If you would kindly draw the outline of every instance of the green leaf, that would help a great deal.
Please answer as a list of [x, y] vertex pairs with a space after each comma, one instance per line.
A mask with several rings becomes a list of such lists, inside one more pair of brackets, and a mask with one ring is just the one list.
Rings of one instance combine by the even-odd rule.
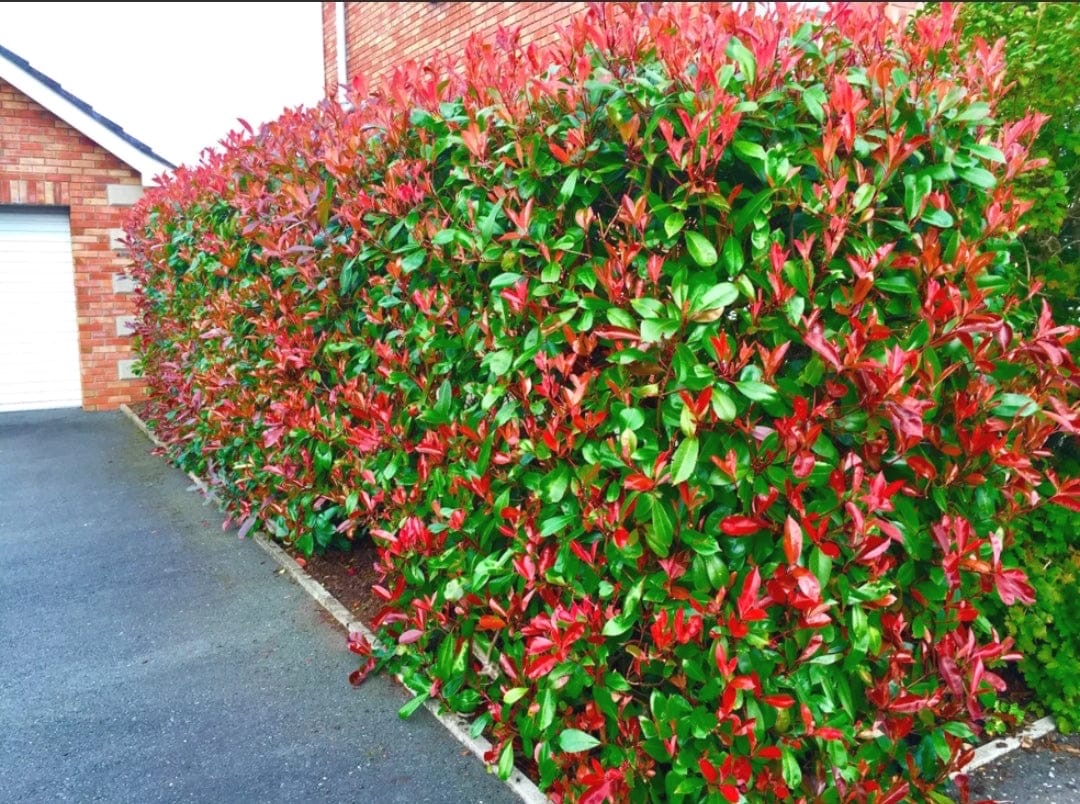
[[739, 293], [735, 285], [729, 282], [723, 282], [709, 288], [702, 296], [697, 308], [700, 311], [721, 309], [725, 308], [738, 298]]
[[711, 405], [714, 412], [721, 421], [733, 421], [737, 414], [737, 409], [735, 404], [731, 398], [717, 387], [714, 387], [712, 392]]
[[967, 724], [960, 722], [949, 722], [942, 725], [944, 731], [952, 735], [973, 743], [976, 739], [976, 736], [972, 730]]
[[940, 228], [951, 228], [954, 224], [954, 217], [947, 211], [934, 208], [929, 208], [922, 214], [922, 220], [931, 225]]
[[793, 295], [784, 306], [785, 315], [788, 320], [793, 326], [798, 327], [806, 308], [806, 299], [800, 295]]
[[553, 721], [556, 711], [556, 699], [555, 695], [551, 689], [545, 689], [540, 698], [540, 713], [538, 725], [542, 731], [547, 729]]
[[560, 188], [557, 200], [559, 206], [565, 205], [567, 201], [573, 197], [579, 176], [579, 169], [574, 169], [567, 175]]
[[990, 114], [990, 105], [984, 102], [971, 103], [969, 107], [960, 113], [954, 118], [956, 122], [977, 122], [986, 119]]
[[500, 274], [493, 279], [490, 284], [491, 290], [514, 286], [524, 278], [521, 274], [509, 272], [505, 272]]
[[609, 322], [615, 325], [629, 329], [636, 329], [638, 324], [630, 314], [621, 308], [611, 307], [604, 312]]
[[802, 780], [802, 772], [794, 753], [791, 749], [786, 746], [781, 746], [781, 770], [784, 781], [787, 786], [793, 790], [797, 790], [801, 784]]
[[819, 548], [815, 546], [811, 552], [810, 559], [808, 565], [811, 571], [818, 580], [822, 587], [825, 587], [831, 575], [832, 565], [832, 559]]
[[997, 181], [993, 174], [981, 167], [972, 167], [968, 168], [958, 168], [956, 173], [964, 180], [984, 190], [990, 190], [996, 186]]
[[732, 37], [729, 41], [726, 50], [726, 55], [737, 63], [748, 83], [753, 83], [756, 79], [756, 60], [752, 52], [736, 38]]
[[482, 362], [495, 376], [499, 377], [505, 375], [509, 370], [513, 362], [513, 354], [508, 350], [501, 350], [487, 354], [484, 358]]
[[726, 271], [729, 277], [733, 277], [739, 273], [742, 269], [744, 264], [744, 256], [742, 248], [737, 238], [733, 237], [729, 237], [725, 239], [722, 249], [722, 264]]
[[642, 340], [648, 343], [659, 342], [663, 337], [672, 335], [678, 331], [680, 325], [678, 321], [667, 319], [647, 319], [642, 321], [640, 328], [640, 332]]
[[514, 763], [513, 740], [508, 740], [505, 745], [500, 754], [497, 769], [499, 778], [505, 780], [509, 778], [513, 770]]
[[853, 212], [858, 213], [864, 210], [870, 204], [875, 192], [875, 186], [868, 184], [861, 184], [857, 189], [853, 198]]
[[[663, 303], [656, 299], [643, 297], [632, 299], [630, 302], [635, 311], [643, 318], [658, 318], [663, 313], [664, 309]], [[635, 326], [631, 324], [631, 329]]]
[[571, 471], [570, 466], [564, 463], [559, 465], [547, 474], [543, 482], [544, 500], [553, 503], [560, 502], [568, 489], [571, 478]]
[[398, 714], [401, 719], [407, 719], [419, 709], [429, 699], [429, 693], [426, 691], [415, 696], [399, 710]]
[[737, 155], [744, 159], [744, 161], [765, 161], [766, 157], [766, 151], [760, 144], [743, 139], [736, 139], [732, 142], [732, 146]]
[[923, 173], [918, 175], [910, 174], [905, 175], [903, 181], [905, 192], [905, 200], [904, 198], [906, 216], [909, 221], [914, 219], [922, 206], [924, 198], [932, 191], [932, 178], [928, 175]]
[[646, 530], [646, 543], [655, 554], [661, 558], [666, 558], [670, 551], [674, 536], [674, 529], [672, 517], [668, 512], [666, 506], [660, 498], [652, 498], [652, 514], [651, 527]]
[[824, 121], [825, 115], [823, 105], [827, 98], [826, 94], [822, 88], [818, 86], [814, 86], [804, 90], [802, 98], [805, 106], [812, 116], [820, 123]]
[[992, 411], [995, 415], [1007, 418], [1020, 417], [1028, 417], [1037, 413], [1040, 409], [1039, 405], [1028, 396], [1014, 393], [1003, 393], [996, 407]]
[[671, 483], [676, 484], [684, 482], [692, 475], [696, 467], [699, 454], [699, 443], [696, 437], [685, 438], [676, 450], [672, 459], [672, 468]]
[[665, 219], [664, 224], [665, 233], [668, 238], [674, 237], [685, 226], [685, 216], [679, 212], [673, 212]]
[[515, 703], [527, 694], [529, 688], [521, 687], [515, 687], [507, 690], [503, 695], [503, 702], [507, 704], [511, 704]]
[[777, 391], [769, 385], [756, 381], [749, 380], [736, 382], [735, 386], [744, 396], [753, 401], [767, 402], [776, 400], [778, 397]]
[[972, 154], [981, 158], [997, 163], [1004, 164], [1006, 160], [1004, 155], [998, 148], [988, 145], [980, 144], [976, 144], [969, 147]]
[[475, 739], [480, 737], [491, 721], [491, 715], [486, 712], [476, 718], [472, 724], [469, 733]]
[[602, 635], [606, 637], [618, 637], [629, 631], [633, 626], [636, 616], [624, 612], [606, 622], [602, 630]]
[[294, 540], [293, 545], [294, 548], [306, 556], [311, 556], [314, 549], [314, 537], [311, 531], [306, 531]]
[[717, 263], [718, 257], [717, 253], [713, 244], [698, 232], [687, 231], [684, 235], [687, 248], [694, 261], [701, 267], [710, 267]]
[[581, 752], [590, 750], [600, 745], [600, 741], [591, 735], [580, 730], [571, 728], [563, 730], [559, 737], [559, 746], [564, 752], [571, 753]]
[[875, 288], [888, 293], [897, 294], [906, 294], [908, 295], [916, 293], [917, 287], [914, 277], [910, 273], [906, 272], [899, 272], [879, 278], [875, 283]]
[[480, 222], [478, 227], [481, 235], [482, 244], [486, 245], [493, 237], [496, 220], [500, 212], [504, 199], [500, 198], [491, 208]]
[[422, 249], [416, 249], [406, 253], [402, 260], [402, 269], [404, 273], [409, 273], [416, 270], [422, 266], [427, 256], [427, 252]]
[[541, 536], [550, 536], [562, 530], [578, 520], [577, 516], [568, 514], [551, 517], [544, 520], [541, 524]]
[[732, 218], [732, 225], [734, 233], [739, 234], [751, 224], [764, 209], [769, 202], [773, 191], [769, 189], [764, 189], [753, 196]]

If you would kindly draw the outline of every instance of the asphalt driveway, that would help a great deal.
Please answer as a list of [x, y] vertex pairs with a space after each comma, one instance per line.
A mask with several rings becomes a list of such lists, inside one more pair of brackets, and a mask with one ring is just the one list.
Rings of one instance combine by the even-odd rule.
[[150, 454], [146, 438], [119, 413], [49, 412], [0, 414], [0, 801], [205, 801], [498, 802], [518, 800], [424, 710], [403, 722], [395, 714], [408, 695], [390, 679], [376, 676], [355, 690], [346, 681], [355, 664], [342, 634], [258, 546], [222, 532], [220, 515], [189, 490], [187, 477]]

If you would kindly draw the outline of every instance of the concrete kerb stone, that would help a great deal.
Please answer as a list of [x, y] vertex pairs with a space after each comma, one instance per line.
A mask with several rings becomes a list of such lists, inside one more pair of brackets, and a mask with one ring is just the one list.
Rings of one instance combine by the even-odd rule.
[[1053, 717], [1048, 716], [1035, 721], [1017, 735], [993, 740], [978, 747], [971, 762], [963, 769], [962, 773], [967, 773], [988, 764], [1021, 747], [1024, 743], [1037, 740], [1057, 730]]
[[[380, 649], [384, 647], [372, 630], [363, 622], [353, 618], [349, 610], [320, 583], [295, 562], [292, 556], [261, 532], [255, 532], [251, 538], [317, 603], [350, 635], [360, 634], [374, 647]], [[457, 714], [442, 712], [434, 701], [428, 699], [424, 706], [451, 734], [456, 740], [487, 765], [483, 757], [493, 747], [485, 738], [472, 736], [468, 722]], [[543, 804], [549, 800], [530, 779], [516, 769], [505, 782], [526, 804]], [[123, 403], [119, 409], [157, 448], [165, 446], [129, 406]], [[202, 479], [189, 472], [193, 487], [220, 508], [222, 503]], [[393, 677], [404, 686], [403, 678], [398, 673]]]

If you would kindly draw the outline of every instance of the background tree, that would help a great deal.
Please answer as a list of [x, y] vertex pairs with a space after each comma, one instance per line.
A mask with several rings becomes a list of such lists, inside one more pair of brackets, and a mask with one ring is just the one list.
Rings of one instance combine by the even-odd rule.
[[1025, 2], [962, 3], [960, 25], [965, 46], [970, 47], [977, 36], [992, 44], [1004, 36], [1007, 76], [1013, 87], [997, 108], [1001, 119], [1018, 119], [1031, 109], [1050, 116], [1034, 146], [1033, 156], [1048, 160], [1045, 167], [1020, 179], [1017, 193], [1037, 202], [1025, 219], [1030, 227], [1021, 240], [1017, 256], [1022, 268], [1043, 282], [1059, 321], [1080, 316], [1077, 289], [1080, 284], [1080, 107], [1080, 4]]
[[[1080, 130], [1080, 5], [1069, 3], [963, 3], [959, 13], [962, 47], [970, 52], [977, 36], [991, 44], [1005, 37], [1006, 79], [1013, 86], [996, 108], [1000, 120], [1018, 119], [1031, 110], [1050, 115], [1033, 147], [1031, 155], [1047, 160], [1046, 166], [1016, 179], [1016, 194], [1036, 202], [1024, 219], [1030, 228], [1018, 239], [1015, 255], [1020, 270], [1043, 282], [1058, 321], [1080, 319]], [[994, 624], [1003, 624], [1024, 656], [1018, 666], [1034, 696], [1032, 708], [1036, 714], [1053, 713], [1061, 731], [1076, 731], [1080, 696], [1080, 630], [1070, 609], [1080, 590], [1080, 511], [1045, 507], [1016, 528], [1010, 558], [1026, 570], [1037, 591], [1035, 606], [1008, 611], [991, 600], [987, 612]], [[1056, 460], [1065, 475], [1076, 468], [1080, 453], [1076, 438], [1055, 440]]]

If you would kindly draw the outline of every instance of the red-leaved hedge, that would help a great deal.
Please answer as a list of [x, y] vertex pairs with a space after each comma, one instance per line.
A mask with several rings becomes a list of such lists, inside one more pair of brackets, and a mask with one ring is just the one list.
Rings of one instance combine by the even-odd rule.
[[999, 558], [1015, 524], [1046, 500], [1080, 508], [1080, 481], [1055, 477], [1047, 461], [1053, 433], [1077, 434], [1077, 371], [1067, 347], [1078, 331], [1056, 325], [1010, 250], [1026, 207], [1011, 191], [1041, 119], [996, 120], [1003, 87], [1001, 47], [981, 45], [963, 62], [955, 54], [952, 8], [898, 31], [876, 7], [832, 5], [819, 20], [788, 9], [748, 11], [711, 4], [595, 6], [550, 49], [521, 48], [512, 34], [470, 43], [463, 57], [403, 66], [372, 92], [357, 82], [349, 111], [329, 101], [228, 139], [198, 167], [179, 170], [139, 204], [127, 229], [142, 288], [138, 335], [155, 428], [179, 463], [212, 479], [244, 525], [262, 528], [305, 552], [374, 538], [385, 609], [377, 622], [419, 703], [432, 696], [489, 732], [500, 772], [528, 765], [556, 801], [939, 800], [949, 773], [967, 762], [985, 704], [1003, 681], [989, 668], [1011, 652], [979, 611], [985, 597], [1030, 602], [1027, 578]]

